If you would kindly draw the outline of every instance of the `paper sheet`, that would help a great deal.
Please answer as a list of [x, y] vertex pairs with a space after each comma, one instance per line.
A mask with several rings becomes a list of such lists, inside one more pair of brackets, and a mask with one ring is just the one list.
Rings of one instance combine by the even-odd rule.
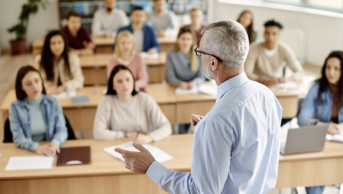
[[343, 133], [342, 133], [335, 135], [331, 135], [327, 134], [326, 136], [326, 140], [331, 141], [342, 142], [343, 144]]
[[55, 157], [49, 156], [48, 157], [42, 156], [27, 156], [25, 157], [10, 157], [9, 161], [6, 166], [5, 171], [20, 170], [25, 170], [44, 169], [51, 169], [53, 164], [54, 158]]
[[59, 94], [53, 95], [51, 96], [56, 98], [58, 99], [62, 99], [75, 97], [76, 95], [76, 90], [69, 90], [71, 91], [66, 91]]
[[216, 85], [208, 84], [204, 84], [200, 85], [198, 89], [199, 93], [203, 93], [215, 96], [217, 95], [217, 87]]
[[197, 94], [198, 92], [198, 88], [196, 87], [192, 88], [194, 89], [189, 89], [185, 90], [180, 88], [181, 87], [178, 87], [175, 92], [177, 94]]
[[292, 81], [291, 82], [281, 83], [280, 83], [276, 85], [272, 86], [272, 88], [276, 88], [289, 89], [296, 89], [298, 86], [296, 82]]
[[141, 55], [144, 59], [158, 59], [159, 55], [158, 53], [153, 54], [149, 54], [146, 52], [142, 52]]
[[[162, 150], [156, 147], [152, 146], [148, 144], [142, 144], [154, 157], [156, 161], [160, 162], [161, 163], [172, 159], [174, 158]], [[124, 159], [121, 154], [118, 153], [113, 150], [116, 148], [121, 148], [125, 150], [139, 152], [139, 150], [138, 150], [132, 146], [132, 141], [125, 143], [110, 147], [109, 147], [102, 149], [107, 153], [121, 160], [122, 161], [124, 161]]]

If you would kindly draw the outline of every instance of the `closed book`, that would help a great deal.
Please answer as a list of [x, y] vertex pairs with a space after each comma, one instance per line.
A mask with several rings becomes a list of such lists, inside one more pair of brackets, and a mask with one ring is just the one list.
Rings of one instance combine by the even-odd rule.
[[57, 165], [57, 166], [76, 165], [85, 164], [89, 164], [91, 163], [91, 159], [90, 154], [91, 154], [90, 150], [90, 146], [85, 146], [81, 147], [72, 147], [60, 148], [60, 153], [58, 154]]

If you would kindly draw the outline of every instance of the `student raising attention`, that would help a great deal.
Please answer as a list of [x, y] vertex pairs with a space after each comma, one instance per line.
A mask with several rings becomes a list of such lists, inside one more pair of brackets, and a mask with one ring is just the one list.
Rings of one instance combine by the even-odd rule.
[[[113, 140], [127, 137], [132, 138], [135, 143], [148, 143], [154, 141], [158, 141], [170, 135], [172, 131], [170, 123], [152, 97], [145, 93], [136, 91], [134, 78], [132, 72], [125, 65], [117, 65], [111, 72], [108, 82], [108, 89], [106, 95], [101, 99], [97, 109], [94, 125], [93, 135], [95, 139], [104, 140]], [[151, 131], [152, 126], [155, 128]]]
[[80, 65], [80, 61], [77, 55], [71, 52], [68, 52], [68, 46], [63, 34], [59, 31], [51, 31], [46, 35], [43, 47], [42, 55], [37, 55], [33, 62], [33, 66], [40, 71], [41, 75], [42, 75], [44, 84], [47, 89], [47, 95], [58, 94], [64, 91], [82, 88], [83, 86], [84, 79]]
[[[316, 81], [309, 91], [307, 95], [302, 104], [300, 112], [298, 116], [298, 123], [300, 126], [317, 125], [328, 125], [328, 134], [334, 135], [342, 132], [343, 128], [343, 51], [332, 51], [326, 59], [321, 72], [322, 75], [321, 78]], [[319, 194], [323, 192], [325, 186], [318, 186], [316, 187], [307, 187], [306, 189], [308, 194]]]
[[190, 89], [200, 84], [205, 81], [203, 64], [200, 56], [196, 56], [194, 50], [196, 47], [196, 40], [193, 31], [188, 28], [181, 28], [177, 37], [177, 40], [174, 46], [173, 50], [168, 51], [167, 55], [166, 70], [166, 76], [167, 82], [176, 87], [180, 87], [182, 89]]
[[116, 66], [120, 64], [127, 66], [132, 72], [134, 76], [136, 89], [138, 90], [143, 88], [147, 85], [148, 79], [147, 69], [144, 61], [142, 57], [139, 53], [135, 53], [135, 46], [134, 39], [130, 31], [122, 31], [118, 34], [117, 39], [117, 43], [115, 47], [114, 55], [110, 58], [107, 68], [107, 79], [108, 79], [111, 73], [112, 69]]
[[[24, 66], [18, 71], [15, 83], [15, 88], [17, 99], [16, 101], [12, 102], [9, 112], [10, 129], [13, 135], [13, 140], [16, 146], [25, 149], [29, 151], [36, 152], [41, 155], [51, 155], [56, 152], [59, 152], [59, 146], [64, 143], [68, 136], [65, 119], [63, 115], [62, 109], [57, 99], [45, 95], [45, 91], [40, 74], [36, 69], [30, 66]], [[50, 143], [39, 145], [39, 141], [50, 141]]]

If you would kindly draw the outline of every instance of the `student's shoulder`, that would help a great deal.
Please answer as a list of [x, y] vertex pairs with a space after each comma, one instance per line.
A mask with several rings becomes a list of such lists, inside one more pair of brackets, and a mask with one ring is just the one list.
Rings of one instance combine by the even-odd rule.
[[100, 99], [99, 106], [106, 107], [112, 107], [108, 105], [111, 103], [112, 103], [113, 99], [114, 97], [115, 99], [115, 95], [105, 95]]
[[152, 103], [156, 103], [154, 99], [148, 94], [144, 92], [138, 92], [135, 97], [141, 102], [147, 105], [151, 104]]
[[130, 25], [126, 25], [128, 26], [124, 26], [120, 28], [119, 28], [118, 32], [125, 31], [126, 30], [130, 31]]
[[119, 9], [115, 9], [113, 10], [115, 14], [125, 15], [126, 17], [126, 14], [123, 10]]
[[177, 55], [178, 51], [176, 51], [173, 49], [169, 49], [167, 52], [167, 56], [171, 56], [170, 57]]
[[103, 9], [99, 9], [94, 12], [94, 16], [105, 15], [106, 13], [107, 12]]
[[278, 44], [278, 49], [280, 49], [280, 51], [287, 52], [292, 51], [291, 47], [287, 44], [281, 41], [279, 41]]
[[265, 43], [261, 42], [258, 42], [260, 43], [252, 43], [250, 46], [250, 50], [259, 51], [257, 50], [262, 50], [263, 48], [263, 44]]
[[72, 52], [69, 52], [68, 54], [69, 62], [70, 64], [74, 65], [77, 64], [75, 65], [79, 64], [79, 56]]

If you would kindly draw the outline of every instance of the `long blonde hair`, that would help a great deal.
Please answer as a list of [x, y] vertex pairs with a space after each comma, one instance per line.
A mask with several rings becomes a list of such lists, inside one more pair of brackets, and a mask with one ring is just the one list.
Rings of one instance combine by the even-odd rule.
[[130, 54], [130, 58], [135, 55], [135, 47], [134, 38], [131, 32], [126, 30], [124, 31], [122, 31], [117, 35], [115, 49], [114, 48], [114, 53], [117, 57], [121, 58], [121, 54], [122, 54], [120, 50], [119, 45], [120, 40], [124, 37], [128, 37], [132, 42], [133, 46]]
[[[199, 68], [199, 63], [198, 58], [195, 53], [194, 50], [196, 47], [196, 37], [194, 32], [189, 28], [184, 27], [182, 28], [181, 28], [177, 36], [177, 40], [180, 38], [180, 36], [184, 34], [185, 33], [190, 33], [192, 35], [193, 43], [190, 49], [190, 54], [189, 52], [190, 58], [190, 66], [192, 71], [194, 72], [198, 70]], [[176, 41], [174, 45], [174, 50], [176, 51], [180, 51], [180, 48], [177, 41]]]

